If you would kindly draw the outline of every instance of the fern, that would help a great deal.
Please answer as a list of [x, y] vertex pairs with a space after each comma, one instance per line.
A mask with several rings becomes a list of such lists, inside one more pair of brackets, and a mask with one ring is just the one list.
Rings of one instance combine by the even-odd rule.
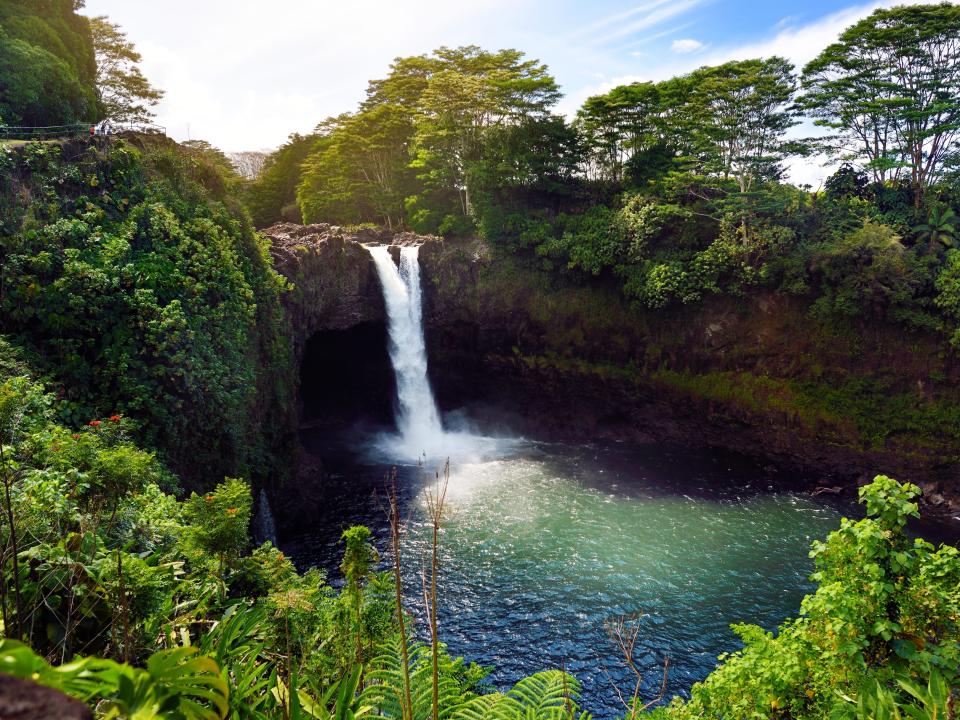
[[[362, 704], [373, 708], [380, 716], [388, 718], [402, 718], [403, 689], [404, 685], [401, 647], [400, 638], [396, 637], [381, 646], [380, 652], [374, 660], [366, 677], [368, 685], [361, 697]], [[432, 720], [432, 694], [433, 688], [431, 654], [429, 647], [419, 643], [412, 643], [409, 650], [411, 684], [412, 720]], [[453, 661], [444, 651], [440, 657], [439, 699], [440, 719], [451, 718], [455, 712], [475, 696], [458, 678], [461, 661]]]
[[[459, 679], [458, 673], [462, 668], [462, 660], [452, 660], [444, 651], [440, 657], [440, 720], [590, 720], [589, 713], [580, 713], [576, 701], [580, 693], [580, 685], [572, 676], [557, 670], [541, 672], [521, 680], [507, 694], [493, 693], [477, 695]], [[383, 645], [366, 678], [369, 684], [361, 697], [362, 705], [371, 707], [379, 717], [402, 718], [403, 679], [400, 640], [397, 638]], [[413, 720], [432, 720], [432, 673], [430, 647], [417, 643], [410, 647], [411, 688], [413, 707]]]
[[532, 675], [521, 680], [505, 695], [497, 693], [477, 697], [462, 706], [453, 716], [453, 720], [590, 720], [590, 713], [580, 713], [575, 701], [580, 692], [579, 683], [571, 676], [558, 670], [549, 670]]

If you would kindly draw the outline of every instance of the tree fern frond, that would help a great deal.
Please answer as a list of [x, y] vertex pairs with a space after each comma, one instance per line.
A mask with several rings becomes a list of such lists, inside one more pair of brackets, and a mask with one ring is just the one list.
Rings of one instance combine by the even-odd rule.
[[[399, 637], [382, 644], [379, 654], [375, 657], [365, 678], [368, 685], [361, 695], [361, 704], [374, 708], [379, 715], [389, 718], [401, 718], [404, 687], [402, 652]], [[432, 661], [430, 648], [420, 643], [411, 643], [408, 650], [413, 720], [432, 720]], [[440, 720], [450, 718], [467, 700], [458, 682], [448, 674], [441, 672], [439, 686]], [[441, 663], [442, 669], [452, 665], [447, 657]]]
[[474, 698], [461, 706], [453, 716], [453, 720], [511, 720], [517, 716], [515, 703], [509, 700], [500, 693], [492, 693]]
[[547, 670], [522, 679], [508, 692], [507, 696], [515, 699], [527, 710], [533, 710], [538, 718], [546, 711], [554, 708], [567, 709], [576, 704], [572, 701], [579, 697], [580, 686], [576, 679], [566, 673], [556, 670]]

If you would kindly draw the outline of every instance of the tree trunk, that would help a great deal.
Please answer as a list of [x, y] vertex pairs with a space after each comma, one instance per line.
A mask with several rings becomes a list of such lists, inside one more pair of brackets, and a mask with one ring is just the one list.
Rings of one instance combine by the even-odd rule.
[[[10, 490], [10, 477], [3, 448], [2, 439], [0, 439], [0, 463], [2, 467], [5, 496], [5, 509], [10, 532], [14, 577], [15, 605], [17, 621], [17, 634], [16, 639], [23, 640], [23, 619], [19, 569], [18, 544]], [[9, 634], [9, 629], [5, 624], [5, 634]]]

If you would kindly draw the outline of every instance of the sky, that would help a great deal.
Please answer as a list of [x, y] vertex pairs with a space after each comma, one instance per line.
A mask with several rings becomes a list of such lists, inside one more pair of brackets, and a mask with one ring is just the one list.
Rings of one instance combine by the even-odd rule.
[[[85, 14], [107, 16], [122, 27], [143, 55], [142, 67], [149, 80], [167, 93], [157, 110], [157, 121], [174, 139], [203, 139], [228, 152], [277, 148], [292, 132], [309, 133], [324, 118], [353, 110], [363, 98], [368, 80], [385, 76], [394, 57], [427, 53], [439, 46], [479, 45], [488, 49], [515, 48], [547, 64], [565, 95], [557, 110], [571, 116], [586, 98], [626, 82], [663, 79], [701, 66], [737, 59], [782, 55], [800, 67], [836, 38], [845, 27], [879, 7], [904, 4], [904, 0], [852, 2], [848, 0], [767, 1], [707, 0], [342, 0], [87, 0]], [[790, 165], [792, 181], [817, 185], [827, 172], [818, 161], [804, 160]]]

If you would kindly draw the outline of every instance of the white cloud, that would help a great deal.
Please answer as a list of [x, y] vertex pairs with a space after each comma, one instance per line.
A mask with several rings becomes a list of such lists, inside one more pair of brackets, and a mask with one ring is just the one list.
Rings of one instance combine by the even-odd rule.
[[613, 50], [613, 52], [618, 52], [637, 47], [649, 44], [656, 40], [673, 35], [691, 26], [695, 23], [691, 21], [648, 35], [646, 35], [639, 39], [634, 40]]
[[[308, 132], [323, 118], [353, 110], [364, 95], [368, 79], [385, 76], [394, 57], [424, 53], [442, 45], [478, 44], [489, 48], [516, 47], [549, 64], [566, 93], [557, 110], [571, 117], [586, 98], [625, 82], [663, 79], [705, 65], [740, 58], [781, 54], [800, 66], [837, 36], [842, 29], [880, 5], [892, 5], [903, 0], [874, 0], [805, 24], [787, 17], [760, 40], [740, 45], [721, 45], [716, 39], [694, 50], [691, 35], [705, 42], [710, 36], [697, 25], [698, 9], [712, 0], [636, 0], [598, 19], [585, 4], [575, 3], [575, 11], [544, 13], [546, 0], [472, 0], [452, 3], [447, 0], [270, 0], [163, 0], [86, 0], [86, 14], [106, 14], [125, 29], [142, 54], [145, 74], [167, 94], [158, 109], [158, 120], [175, 139], [204, 138], [227, 151], [277, 146], [292, 132]], [[664, 52], [676, 38], [675, 53]]]
[[678, 39], [673, 41], [670, 46], [672, 51], [679, 54], [687, 54], [695, 52], [702, 49], [704, 47], [704, 43], [692, 38], [687, 38], [683, 39]]
[[145, 75], [167, 94], [157, 109], [157, 120], [174, 139], [203, 138], [228, 151], [277, 146], [292, 132], [308, 132], [323, 118], [353, 110], [364, 95], [368, 79], [385, 76], [394, 57], [428, 52], [441, 45], [481, 44], [502, 23], [523, 25], [512, 18], [532, 0], [480, 0], [455, 4], [444, 0], [408, 0], [402, 3], [377, 0], [273, 0], [268, 5], [259, 0], [87, 0], [85, 14], [105, 14], [123, 27], [142, 54]]
[[659, 2], [652, 4], [653, 8], [641, 17], [625, 24], [601, 36], [594, 39], [594, 44], [603, 45], [622, 38], [628, 37], [633, 34], [661, 24], [671, 19], [684, 14], [701, 4], [704, 0], [673, 0], [663, 8]]
[[622, 22], [643, 13], [648, 13], [658, 7], [667, 4], [673, 0], [653, 0], [627, 10], [609, 15], [598, 20], [570, 34], [570, 39], [587, 36], [596, 31], [610, 25]]

